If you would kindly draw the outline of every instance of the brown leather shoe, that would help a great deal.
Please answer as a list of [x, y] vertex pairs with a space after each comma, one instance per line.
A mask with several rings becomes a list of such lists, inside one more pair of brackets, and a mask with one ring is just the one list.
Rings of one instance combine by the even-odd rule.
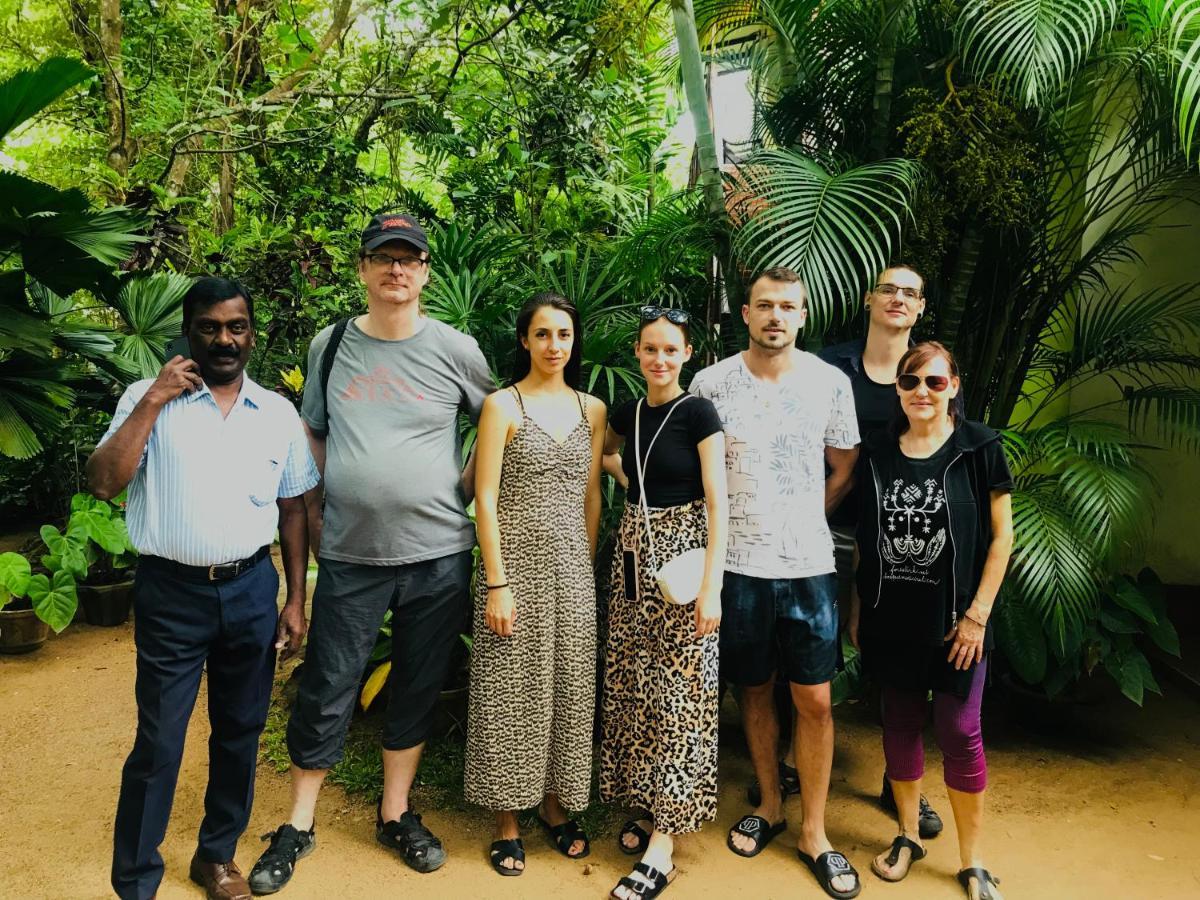
[[189, 869], [189, 875], [192, 881], [204, 887], [209, 900], [251, 900], [252, 895], [248, 883], [234, 861], [219, 863], [212, 863], [201, 860], [197, 855], [192, 858]]

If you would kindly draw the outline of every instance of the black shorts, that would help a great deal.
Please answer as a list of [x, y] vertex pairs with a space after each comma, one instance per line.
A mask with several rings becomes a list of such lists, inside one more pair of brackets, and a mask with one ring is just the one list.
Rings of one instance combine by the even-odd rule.
[[768, 682], [774, 673], [792, 683], [804, 685], [822, 684], [831, 680], [835, 672], [838, 650], [838, 628], [837, 579], [834, 573], [791, 579], [767, 579], [727, 572], [724, 577], [720, 634], [720, 664], [722, 676], [730, 683], [740, 686], [757, 686]]
[[320, 559], [306, 654], [296, 701], [286, 730], [290, 760], [301, 769], [329, 769], [341, 759], [347, 730], [359, 690], [360, 681], [387, 609], [393, 609], [388, 705], [382, 743], [386, 750], [403, 750], [423, 743], [431, 728], [436, 704], [463, 632], [469, 632], [471, 551], [467, 551], [404, 566], [373, 566]]

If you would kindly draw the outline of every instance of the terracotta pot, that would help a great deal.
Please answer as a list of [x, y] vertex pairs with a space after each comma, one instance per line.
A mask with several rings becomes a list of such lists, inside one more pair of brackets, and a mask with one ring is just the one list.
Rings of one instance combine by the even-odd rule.
[[109, 585], [78, 585], [77, 591], [84, 619], [89, 625], [104, 626], [116, 626], [124, 624], [128, 620], [132, 602], [133, 580]]
[[11, 654], [27, 653], [37, 649], [48, 639], [49, 626], [38, 618], [32, 609], [19, 609], [17, 610], [0, 610], [0, 653]]

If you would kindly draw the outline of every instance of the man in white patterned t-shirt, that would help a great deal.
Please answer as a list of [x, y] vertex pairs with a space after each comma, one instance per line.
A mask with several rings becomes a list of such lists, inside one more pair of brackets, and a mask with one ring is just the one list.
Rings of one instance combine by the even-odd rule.
[[777, 768], [779, 725], [772, 694], [776, 673], [787, 679], [796, 711], [796, 740], [803, 823], [797, 849], [830, 896], [851, 898], [859, 889], [858, 875], [843, 855], [833, 849], [824, 831], [824, 810], [832, 764], [833, 738], [830, 685], [837, 661], [838, 622], [833, 542], [826, 518], [850, 489], [859, 440], [851, 383], [843, 372], [794, 346], [806, 318], [806, 291], [799, 277], [789, 269], [774, 267], [754, 277], [742, 312], [751, 337], [748, 349], [699, 372], [689, 390], [713, 402], [724, 424], [730, 506], [728, 552], [722, 599], [721, 670], [726, 680], [739, 687], [745, 733], [762, 792], [762, 803], [732, 828], [727, 845], [740, 856], [754, 856], [786, 828]]

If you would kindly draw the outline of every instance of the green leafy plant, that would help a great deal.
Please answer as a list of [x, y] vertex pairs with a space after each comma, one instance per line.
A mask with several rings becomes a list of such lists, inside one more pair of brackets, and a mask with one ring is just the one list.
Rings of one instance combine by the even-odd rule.
[[28, 559], [12, 551], [0, 554], [0, 609], [14, 602], [26, 601], [40, 620], [48, 624], [56, 633], [60, 633], [73, 619], [78, 603], [75, 578], [70, 572], [60, 569], [44, 573], [33, 573]]

